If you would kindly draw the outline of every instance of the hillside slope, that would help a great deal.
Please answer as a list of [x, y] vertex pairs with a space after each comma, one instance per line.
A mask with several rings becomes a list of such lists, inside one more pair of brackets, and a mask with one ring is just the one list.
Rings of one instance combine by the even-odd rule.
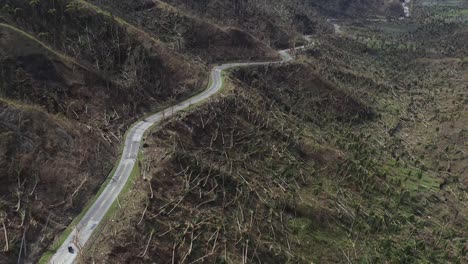
[[270, 48], [262, 42], [239, 28], [231, 27], [222, 27], [217, 24], [208, 22], [204, 19], [187, 13], [162, 1], [115, 1], [95, 0], [93, 2], [102, 6], [114, 13], [128, 20], [128, 21], [153, 34], [177, 51], [192, 57], [198, 57], [204, 61], [209, 63], [242, 60], [277, 59], [276, 53]]
[[[412, 0], [411, 18], [402, 19], [401, 0], [208, 0], [198, 1], [176, 0], [0, 0], [0, 263], [36, 263], [45, 252], [51, 253], [63, 230], [81, 213], [105, 181], [119, 155], [123, 134], [133, 122], [147, 114], [172, 105], [201, 91], [207, 86], [209, 69], [222, 62], [278, 60], [276, 49], [294, 48], [304, 42], [302, 35], [311, 35], [313, 45], [295, 55], [295, 62], [238, 69], [225, 73], [226, 85], [221, 94], [166, 121], [152, 130], [142, 144], [136, 177], [130, 181], [103, 224], [99, 226], [79, 259], [81, 263], [450, 263], [468, 263], [466, 242], [468, 217], [466, 194], [468, 186], [467, 102], [466, 5], [459, 1]], [[343, 32], [335, 34], [328, 18], [337, 18]]]
[[[188, 263], [200, 261], [211, 263], [341, 263], [353, 262], [374, 263], [466, 263], [466, 189], [467, 185], [466, 146], [466, 85], [463, 81], [467, 65], [460, 60], [443, 58], [444, 54], [436, 53], [439, 59], [426, 58], [435, 50], [415, 50], [414, 36], [404, 33], [415, 27], [399, 21], [369, 25], [352, 20], [345, 28], [350, 34], [341, 36], [319, 35], [317, 45], [298, 55], [298, 62], [288, 65], [239, 69], [230, 74], [227, 90], [214, 101], [164, 124], [150, 135], [143, 150], [142, 179], [135, 186], [135, 191], [144, 189], [147, 193], [133, 192], [122, 202], [122, 210], [113, 214], [99, 235], [83, 262], [128, 262], [145, 263], [153, 259], [166, 263]], [[465, 43], [454, 42], [457, 49]]]
[[[139, 19], [152, 19], [147, 13], [136, 18], [123, 15], [128, 21], [114, 15], [111, 7], [103, 4], [97, 6], [85, 1], [74, 0], [58, 1], [6, 1], [0, 1], [0, 93], [2, 98], [1, 143], [2, 184], [1, 199], [2, 228], [5, 235], [0, 238], [0, 244], [4, 249], [0, 254], [0, 262], [29, 261], [35, 262], [86, 204], [103, 183], [118, 155], [123, 134], [132, 122], [143, 115], [174, 103], [190, 96], [206, 87], [208, 78], [206, 65], [217, 61], [255, 59], [277, 59], [276, 53], [250, 35], [236, 28], [224, 28], [189, 15], [161, 3], [153, 10], [164, 14], [160, 20], [153, 20], [157, 26], [142, 27]], [[180, 28], [164, 31], [176, 25], [183, 25], [183, 46], [178, 47], [173, 43], [182, 43], [173, 37], [179, 36]], [[131, 6], [124, 6], [123, 11]]]
[[[229, 85], [232, 89], [215, 101], [165, 124], [148, 138], [144, 154], [145, 181], [141, 181], [136, 188], [148, 190], [148, 194], [134, 193], [121, 203], [123, 208], [100, 233], [90, 257], [82, 262], [124, 262], [145, 263], [153, 259], [159, 259], [163, 263], [189, 263], [202, 258], [209, 263], [272, 262], [304, 262], [306, 257], [290, 246], [297, 243], [287, 224], [296, 216], [295, 204], [298, 192], [317, 179], [316, 171], [325, 169], [341, 159], [340, 151], [330, 147], [324, 141], [317, 142], [312, 124], [286, 113], [284, 107], [287, 103], [275, 103], [275, 94], [270, 94], [267, 89], [259, 90], [245, 83], [238, 81]], [[337, 97], [342, 100], [324, 101], [330, 108], [348, 112], [350, 116], [340, 116], [342, 122], [357, 121], [368, 115], [368, 109], [342, 91], [338, 91], [315, 76], [310, 76], [310, 68], [295, 65], [269, 69], [268, 74], [282, 80], [282, 74], [303, 70], [299, 74], [309, 73], [309, 78], [298, 79], [298, 84], [316, 94], [305, 98], [304, 103], [318, 108], [323, 102], [315, 102], [327, 94], [329, 98]], [[297, 92], [289, 83], [281, 88], [268, 85], [269, 89], [284, 95]], [[299, 110], [311, 114], [310, 118], [323, 125], [330, 121], [312, 117], [312, 113], [319, 113], [318, 109]], [[337, 213], [326, 210], [324, 220]], [[337, 117], [339, 113], [330, 110], [330, 116]], [[247, 81], [257, 78], [244, 76]], [[292, 98], [296, 102], [302, 99]]]
[[102, 138], [98, 131], [86, 127], [76, 122], [71, 121], [45, 113], [44, 110], [1, 99], [0, 104], [0, 166], [1, 219], [4, 230], [0, 240], [3, 250], [1, 254], [1, 263], [16, 263], [22, 245], [27, 253], [27, 258], [31, 261], [38, 258], [44, 249], [44, 245], [51, 243], [55, 237], [63, 230], [71, 219], [80, 212], [89, 197], [103, 181], [112, 168], [115, 151], [107, 141]]

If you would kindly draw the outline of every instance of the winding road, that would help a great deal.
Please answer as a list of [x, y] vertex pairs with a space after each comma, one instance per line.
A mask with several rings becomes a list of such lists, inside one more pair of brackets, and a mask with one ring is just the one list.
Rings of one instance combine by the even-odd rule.
[[[73, 230], [51, 258], [49, 263], [54, 264], [69, 264], [74, 263], [93, 233], [121, 192], [124, 186], [127, 182], [136, 164], [139, 151], [145, 134], [152, 126], [173, 115], [189, 107], [194, 104], [202, 102], [220, 91], [223, 86], [222, 71], [233, 68], [284, 63], [294, 60], [290, 50], [278, 51], [281, 57], [281, 61], [266, 62], [229, 63], [214, 67], [211, 71], [210, 80], [211, 85], [201, 93], [193, 97], [159, 112], [151, 115], [142, 120], [137, 122], [130, 128], [126, 134], [124, 148], [121, 159], [111, 179], [103, 191]], [[305, 35], [305, 39], [310, 43], [305, 46], [295, 48], [294, 51], [306, 48], [311, 43], [311, 38]]]
[[[182, 102], [147, 117], [141, 121], [136, 122], [128, 131], [125, 138], [124, 148], [121, 159], [111, 179], [103, 191], [83, 217], [49, 261], [50, 264], [69, 264], [74, 263], [95, 230], [118, 197], [129, 178], [136, 164], [139, 151], [146, 131], [166, 118], [170, 118], [175, 114], [193, 105], [204, 101], [219, 92], [223, 86], [222, 71], [232, 68], [287, 63], [294, 59], [291, 53], [291, 49], [279, 51], [281, 57], [281, 61], [265, 62], [229, 63], [216, 66], [211, 70], [210, 81], [211, 85], [201, 93]], [[341, 26], [335, 23], [336, 19], [328, 19], [327, 21], [333, 25], [336, 34], [342, 34]], [[410, 10], [409, 8], [410, 0], [406, 0], [402, 3], [405, 13], [405, 17], [410, 17]], [[304, 36], [308, 43], [306, 46], [297, 47], [293, 51], [304, 49], [311, 44], [312, 40], [309, 36]]]

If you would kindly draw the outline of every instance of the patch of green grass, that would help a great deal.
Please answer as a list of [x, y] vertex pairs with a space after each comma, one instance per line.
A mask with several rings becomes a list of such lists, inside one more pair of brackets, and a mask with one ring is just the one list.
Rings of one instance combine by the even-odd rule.
[[394, 160], [389, 163], [390, 164], [385, 164], [383, 167], [384, 172], [390, 177], [390, 179], [396, 180], [401, 182], [401, 187], [407, 190], [414, 191], [422, 189], [433, 190], [438, 190], [441, 182], [443, 182], [439, 179], [436, 176], [428, 172], [425, 172], [420, 169], [414, 167], [402, 165]]
[[347, 248], [348, 244], [344, 232], [338, 232], [328, 229], [315, 227], [314, 222], [310, 219], [302, 217], [298, 218], [293, 218], [288, 221], [288, 227], [293, 233], [292, 241], [297, 240], [300, 242], [300, 251], [303, 259], [313, 260], [320, 262], [321, 254], [330, 254], [325, 252], [339, 248]]
[[302, 234], [311, 232], [312, 230], [312, 222], [310, 219], [304, 218], [294, 218], [289, 221], [289, 229], [290, 227], [292, 231], [298, 234]]
[[445, 15], [449, 17], [464, 17], [468, 18], [468, 9], [460, 9], [456, 10], [452, 10], [446, 13]]

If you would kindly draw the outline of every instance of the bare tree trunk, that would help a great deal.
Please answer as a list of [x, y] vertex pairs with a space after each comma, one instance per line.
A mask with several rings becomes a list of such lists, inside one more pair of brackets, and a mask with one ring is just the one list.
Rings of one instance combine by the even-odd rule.
[[5, 219], [2, 219], [2, 223], [4, 231], [5, 238], [6, 244], [4, 250], [5, 252], [9, 251], [9, 244], [8, 235], [5, 223]]

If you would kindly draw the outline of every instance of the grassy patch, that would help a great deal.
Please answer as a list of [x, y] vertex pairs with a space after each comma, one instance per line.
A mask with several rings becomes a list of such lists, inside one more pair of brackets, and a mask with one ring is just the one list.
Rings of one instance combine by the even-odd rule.
[[417, 168], [401, 164], [395, 161], [391, 161], [390, 163], [383, 166], [383, 169], [392, 179], [400, 182], [402, 188], [412, 191], [423, 189], [430, 190], [438, 190], [440, 185], [442, 181], [430, 173]]
[[341, 247], [345, 248], [347, 243], [343, 233], [334, 232], [331, 230], [316, 227], [311, 219], [301, 217], [299, 218], [293, 218], [288, 221], [288, 228], [290, 228], [293, 234], [291, 241], [298, 239], [300, 242], [301, 254], [303, 259], [313, 260], [319, 263], [323, 261], [321, 258], [323, 253], [335, 249], [333, 248]]

